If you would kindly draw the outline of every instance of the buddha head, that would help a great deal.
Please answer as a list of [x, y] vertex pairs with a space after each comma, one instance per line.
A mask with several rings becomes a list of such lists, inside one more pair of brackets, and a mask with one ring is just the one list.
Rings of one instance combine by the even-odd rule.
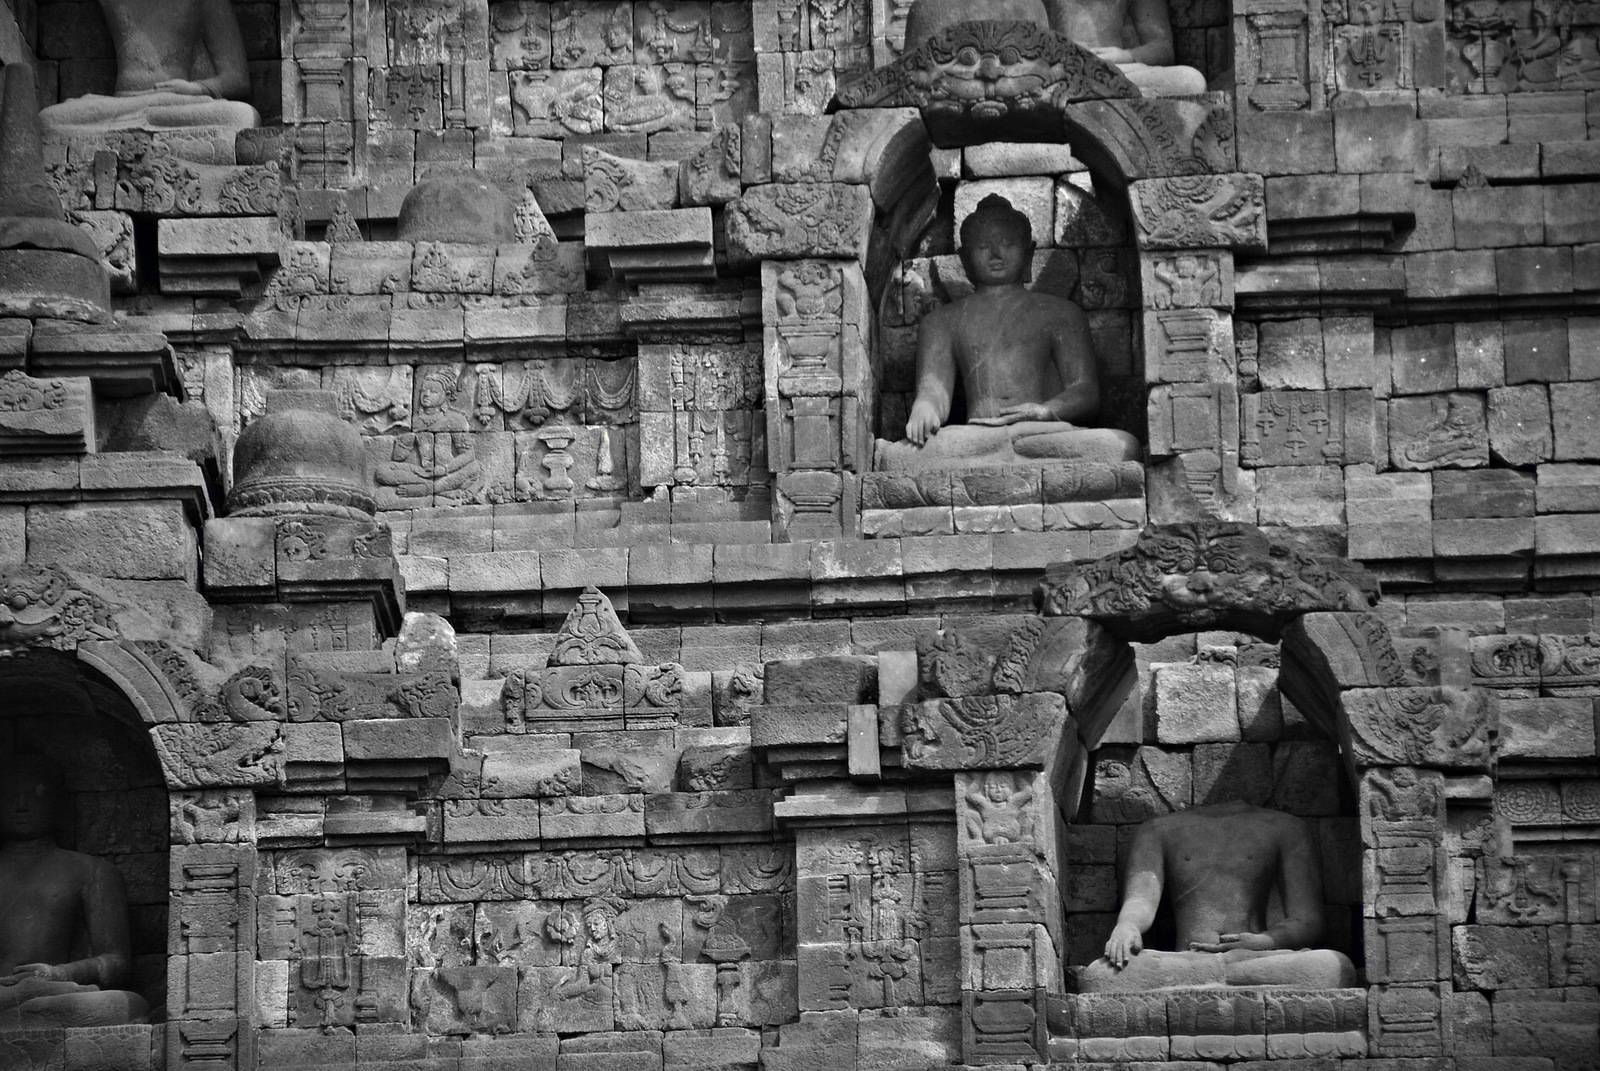
[[17, 754], [0, 761], [0, 841], [35, 840], [52, 836], [54, 824], [60, 805], [60, 782], [50, 765], [41, 756]]
[[960, 231], [960, 257], [968, 278], [977, 286], [993, 286], [1026, 283], [1031, 279], [1032, 256], [1035, 246], [1028, 217], [999, 194], [991, 194], [983, 198], [963, 222]]

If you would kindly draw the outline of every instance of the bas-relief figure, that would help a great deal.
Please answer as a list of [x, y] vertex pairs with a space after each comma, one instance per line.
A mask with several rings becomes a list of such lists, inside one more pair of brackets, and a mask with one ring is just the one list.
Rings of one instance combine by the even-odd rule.
[[[961, 225], [961, 261], [976, 292], [929, 313], [921, 322], [918, 338], [917, 389], [902, 442], [877, 442], [878, 470], [916, 470], [957, 466], [1019, 464], [1068, 459], [1122, 462], [1139, 458], [1139, 442], [1124, 431], [1083, 426], [1099, 409], [1098, 371], [1084, 312], [1071, 300], [1030, 290], [1026, 284], [1034, 246], [1029, 220], [1003, 197], [990, 194]], [[967, 424], [948, 425], [958, 374], [967, 404]]]
[[917, 0], [906, 20], [906, 46], [911, 49], [947, 25], [971, 19], [1032, 21], [1067, 37], [1117, 68], [1147, 96], [1176, 96], [1205, 92], [1207, 78], [1195, 68], [1176, 64], [1167, 0], [990, 0], [976, 7], [962, 0]]
[[[1323, 934], [1321, 870], [1310, 833], [1299, 818], [1239, 801], [1197, 807], [1147, 821], [1136, 831], [1125, 868], [1123, 903], [1102, 958], [1078, 970], [1078, 988], [1084, 992], [1111, 992], [1208, 985], [1264, 985], [1338, 989], [1355, 984], [1355, 969], [1348, 958], [1335, 950], [1312, 948]], [[1169, 899], [1176, 927], [1177, 952], [1146, 949], [1142, 941], [1165, 894]], [[1282, 898], [1283, 917], [1269, 923], [1267, 907], [1275, 890]]]
[[60, 787], [39, 760], [16, 755], [0, 763], [0, 1029], [39, 1029], [70, 1026], [102, 1026], [142, 1021], [148, 1010], [142, 997], [116, 988], [126, 982], [132, 962], [127, 910], [121, 879], [108, 861], [58, 847], [51, 836]]
[[[116, 51], [117, 77], [114, 95], [89, 94], [42, 109], [39, 118], [46, 133], [64, 137], [93, 136], [121, 130], [180, 131], [217, 140], [217, 153], [231, 158], [233, 134], [260, 124], [256, 109], [241, 101], [250, 89], [247, 62], [240, 28], [229, 0], [99, 0]], [[197, 79], [197, 64], [203, 53], [216, 73]]]

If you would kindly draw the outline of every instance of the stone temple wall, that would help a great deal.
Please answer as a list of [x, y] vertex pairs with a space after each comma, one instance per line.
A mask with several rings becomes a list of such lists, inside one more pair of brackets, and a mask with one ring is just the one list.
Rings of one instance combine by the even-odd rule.
[[[98, 2], [8, 0], [0, 13], [6, 104], [0, 116], [0, 755], [41, 753], [66, 776], [58, 843], [110, 861], [125, 887], [139, 1022], [90, 1025], [17, 1018], [0, 985], [0, 1071], [900, 1071], [947, 1066], [1366, 1071], [1591, 1071], [1600, 1066], [1600, 556], [1600, 52], [1595, 5], [1538, 0], [1170, 3], [1174, 58], [1206, 75], [1206, 93], [1157, 99], [1016, 6], [972, 24], [925, 0], [927, 40], [905, 40], [913, 4], [878, 0], [234, 0], [256, 126], [38, 133], [32, 109], [113, 89], [117, 51]], [[1029, 218], [1032, 287], [1082, 308], [1102, 394], [1098, 422], [1139, 439], [1137, 460], [970, 458], [908, 469], [887, 463], [917, 394], [917, 339], [933, 312], [973, 292], [957, 254], [961, 224], [992, 193]], [[1134, 833], [1147, 820], [1239, 800], [1296, 817], [1320, 873], [1321, 947], [1348, 956], [1355, 979], [1100, 990], [1089, 981], [1125, 899]], [[1176, 933], [1169, 901], [1147, 936], [1161, 950]], [[1285, 890], [1272, 888], [1263, 921], [1282, 922]]]

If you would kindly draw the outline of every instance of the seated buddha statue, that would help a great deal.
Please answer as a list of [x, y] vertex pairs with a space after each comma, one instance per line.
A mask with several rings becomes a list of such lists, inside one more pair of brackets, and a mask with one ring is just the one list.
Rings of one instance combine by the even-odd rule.
[[[259, 124], [259, 114], [242, 100], [251, 86], [240, 28], [229, 0], [99, 0], [115, 49], [118, 72], [114, 95], [89, 94], [42, 109], [38, 118], [47, 135], [62, 137], [91, 137], [119, 130], [180, 131], [215, 138], [223, 162], [231, 162], [233, 134]], [[216, 73], [196, 79], [196, 67], [203, 51]]]
[[[917, 387], [903, 441], [876, 443], [877, 470], [916, 470], [1073, 460], [1124, 461], [1140, 457], [1139, 441], [1124, 431], [1083, 426], [1099, 409], [1099, 389], [1096, 362], [1084, 313], [1073, 301], [1027, 288], [1034, 246], [1029, 220], [1002, 196], [984, 198], [961, 226], [961, 262], [976, 292], [930, 312], [918, 326]], [[966, 398], [967, 423], [948, 424], [958, 374]]]
[[115, 1025], [143, 1021], [148, 1011], [143, 997], [117, 988], [126, 983], [132, 965], [127, 910], [121, 879], [110, 862], [57, 846], [51, 834], [59, 790], [45, 763], [37, 757], [14, 755], [0, 763], [0, 1030]]
[[[1112, 992], [1215, 985], [1338, 988], [1354, 985], [1356, 969], [1342, 952], [1314, 947], [1323, 930], [1321, 872], [1311, 834], [1299, 818], [1239, 801], [1197, 807], [1148, 820], [1136, 830], [1124, 871], [1124, 898], [1103, 957], [1076, 971], [1079, 992]], [[1176, 952], [1145, 949], [1143, 939], [1164, 896], [1169, 900], [1176, 926]], [[1268, 906], [1274, 889], [1282, 896], [1283, 917], [1268, 923]]]

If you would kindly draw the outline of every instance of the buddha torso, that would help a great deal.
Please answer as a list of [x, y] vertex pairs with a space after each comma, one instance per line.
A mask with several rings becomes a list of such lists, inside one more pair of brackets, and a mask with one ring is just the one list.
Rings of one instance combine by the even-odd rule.
[[202, 9], [199, 0], [101, 0], [101, 7], [117, 51], [118, 73], [116, 92], [121, 95], [153, 91], [160, 82], [170, 79], [192, 79], [202, 37]]
[[72, 960], [75, 939], [87, 929], [83, 891], [100, 879], [100, 870], [109, 865], [85, 854], [52, 847], [43, 851], [0, 850], [0, 976], [22, 964], [39, 962], [55, 964]]
[[949, 331], [966, 399], [968, 419], [990, 418], [1015, 405], [1050, 398], [1062, 391], [1061, 377], [1051, 356], [1057, 333], [1072, 304], [1064, 299], [1031, 291], [1019, 285], [978, 293], [933, 313], [939, 322], [929, 328]]

